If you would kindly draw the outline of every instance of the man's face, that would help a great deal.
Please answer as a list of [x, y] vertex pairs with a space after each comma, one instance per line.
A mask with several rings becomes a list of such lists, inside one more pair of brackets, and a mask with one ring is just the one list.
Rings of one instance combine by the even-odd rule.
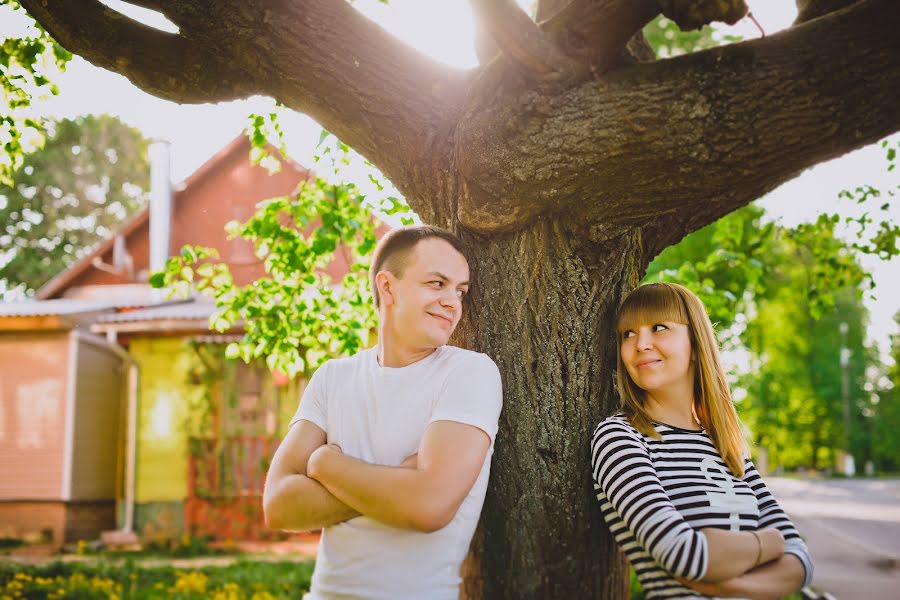
[[462, 301], [469, 288], [469, 267], [464, 257], [447, 242], [439, 238], [429, 238], [419, 242], [408, 255], [400, 279], [390, 273], [386, 273], [389, 286], [386, 293], [382, 293], [382, 301], [385, 312], [389, 315], [391, 334], [395, 337], [394, 342], [414, 347], [435, 348], [446, 344], [459, 321], [462, 311]]

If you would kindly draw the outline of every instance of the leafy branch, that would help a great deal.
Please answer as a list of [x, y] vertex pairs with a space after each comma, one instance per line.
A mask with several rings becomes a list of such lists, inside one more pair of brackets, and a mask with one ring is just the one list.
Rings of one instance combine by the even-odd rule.
[[41, 121], [30, 117], [28, 110], [34, 100], [58, 94], [58, 87], [50, 80], [53, 75], [64, 70], [72, 55], [52, 39], [47, 32], [24, 11], [16, 0], [0, 0], [0, 16], [4, 19], [19, 19], [25, 23], [26, 31], [22, 36], [4, 38], [0, 47], [0, 105], [6, 108], [0, 114], [0, 142], [3, 150], [0, 154], [0, 185], [12, 186], [12, 175], [21, 167], [25, 154], [43, 145], [45, 130]]
[[[230, 222], [227, 227], [231, 238], [239, 237], [253, 243], [256, 254], [263, 262], [267, 275], [247, 285], [236, 285], [228, 266], [213, 248], [185, 246], [179, 255], [168, 260], [165, 270], [152, 274], [151, 285], [170, 288], [170, 295], [188, 296], [192, 289], [212, 295], [217, 309], [210, 318], [210, 328], [220, 332], [243, 327], [244, 338], [226, 347], [226, 358], [240, 358], [248, 363], [263, 357], [269, 369], [286, 373], [290, 376], [312, 371], [327, 358], [352, 354], [368, 344], [376, 323], [367, 282], [368, 259], [376, 243], [376, 225], [354, 184], [333, 185], [317, 177], [314, 181], [302, 182], [294, 196], [274, 198], [259, 205], [257, 212], [245, 223]], [[338, 281], [327, 271], [342, 259], [348, 270]]]

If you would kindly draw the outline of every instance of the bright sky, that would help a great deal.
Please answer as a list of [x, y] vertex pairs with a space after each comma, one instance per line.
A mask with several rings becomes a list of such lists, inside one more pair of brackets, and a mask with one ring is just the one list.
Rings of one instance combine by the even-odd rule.
[[[100, 69], [76, 57], [58, 80], [61, 93], [38, 107], [42, 115], [57, 117], [71, 117], [88, 113], [109, 113], [138, 128], [147, 136], [172, 141], [172, 176], [177, 181], [183, 179], [243, 130], [249, 113], [270, 111], [275, 103], [263, 98], [213, 105], [180, 105], [155, 98], [139, 90], [123, 77]], [[761, 202], [769, 214], [788, 225], [814, 220], [821, 212], [838, 210], [849, 215], [861, 209], [836, 200], [839, 191], [867, 183], [886, 190], [896, 186], [899, 169], [890, 175], [885, 172], [884, 150], [870, 147], [809, 170], [765, 197]], [[356, 0], [354, 6], [413, 47], [451, 65], [466, 68], [477, 65], [473, 45], [472, 16], [466, 0], [390, 0], [389, 7], [374, 0]], [[889, 334], [895, 329], [892, 317], [900, 308], [900, 259], [888, 263], [868, 260], [866, 266], [875, 272], [877, 300], [866, 300], [871, 314], [870, 335], [885, 351]], [[311, 165], [321, 127], [304, 115], [287, 112], [280, 116], [290, 153], [300, 164]], [[769, 35], [790, 25], [797, 13], [793, 2], [766, 0], [747, 0], [754, 15]], [[154, 19], [153, 14], [115, 0], [102, 0], [118, 10], [136, 10], [133, 16], [162, 29], [174, 27], [163, 19]], [[733, 27], [717, 27], [720, 31], [750, 39], [760, 35], [755, 26], [746, 19]], [[18, 24], [8, 20], [0, 25], [0, 35], [17, 31]], [[900, 215], [896, 201], [891, 212], [895, 221]], [[525, 7], [532, 3], [528, 0], [518, 0]]]

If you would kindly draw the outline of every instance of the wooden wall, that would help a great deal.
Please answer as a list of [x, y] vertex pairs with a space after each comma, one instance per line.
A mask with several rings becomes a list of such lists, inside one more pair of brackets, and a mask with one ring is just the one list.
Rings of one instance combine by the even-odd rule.
[[0, 333], [0, 500], [59, 500], [63, 498], [65, 427], [70, 345], [68, 332], [23, 332], [14, 334]]

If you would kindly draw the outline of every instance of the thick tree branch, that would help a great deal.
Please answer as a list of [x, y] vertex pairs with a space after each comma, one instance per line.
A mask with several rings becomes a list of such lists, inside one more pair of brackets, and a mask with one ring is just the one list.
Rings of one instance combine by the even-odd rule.
[[471, 73], [450, 68], [417, 52], [363, 16], [344, 0], [308, 0], [304, 2], [285, 3], [285, 12], [267, 17], [267, 33], [278, 43], [266, 42], [274, 76], [266, 90], [287, 106], [308, 114], [374, 163], [402, 190], [413, 209], [428, 222], [442, 222], [452, 207], [446, 207], [436, 190], [440, 183], [436, 174], [449, 168], [450, 140], [471, 84]]
[[303, 2], [270, 2], [266, 0], [155, 0], [158, 9], [180, 26], [180, 35], [166, 34], [133, 22], [93, 1], [24, 0], [21, 4], [67, 48], [98, 65], [123, 74], [151, 94], [181, 102], [215, 102], [257, 93], [273, 96], [287, 106], [307, 114], [373, 161], [393, 180], [401, 184], [415, 210], [427, 220], [445, 208], [434, 201], [432, 194], [436, 169], [446, 168], [447, 144], [469, 86], [470, 74], [445, 66], [416, 52], [361, 15], [346, 0], [307, 0]]
[[745, 16], [748, 10], [745, 0], [656, 0], [660, 6], [662, 14], [673, 21], [683, 30], [698, 29], [704, 25], [717, 21], [733, 24]]
[[474, 38], [475, 51], [481, 65], [486, 64], [499, 54], [500, 49], [490, 32], [480, 19], [474, 19]]
[[893, 26], [900, 21], [900, 4], [893, 0], [865, 0], [843, 10], [767, 38], [618, 70], [598, 82], [587, 82], [553, 96], [534, 92], [509, 98], [492, 97], [490, 106], [476, 93], [466, 112], [458, 143], [469, 151], [458, 155], [463, 184], [459, 208], [460, 221], [475, 230], [496, 231], [516, 228], [545, 212], [580, 211], [585, 222], [600, 223], [612, 236], [623, 227], [644, 226], [663, 216], [692, 215], [682, 223], [685, 232], [747, 203], [812, 165], [873, 142], [900, 129], [900, 39]]
[[486, 29], [502, 51], [515, 61], [537, 75], [544, 76], [560, 75], [576, 70], [577, 64], [563, 53], [538, 27], [536, 23], [512, 0], [470, 0], [473, 11], [481, 26]]
[[245, 97], [254, 91], [239, 74], [229, 69], [227, 63], [210, 54], [204, 46], [195, 44], [183, 35], [165, 33], [134, 21], [94, 0], [75, 2], [63, 0], [21, 0], [22, 6], [66, 49], [85, 58], [96, 65], [123, 74], [139, 87], [157, 96], [180, 102], [213, 102]]
[[158, 1], [152, 0], [124, 0], [129, 4], [150, 10], [162, 13], [163, 8]]
[[735, 22], [746, 14], [747, 8], [744, 0], [725, 0], [714, 2], [707, 0], [572, 0], [541, 25], [547, 34], [563, 48], [567, 54], [591, 62], [595, 72], [603, 72], [618, 65], [624, 46], [648, 23], [661, 12], [673, 20], [683, 29], [694, 29], [714, 21]]
[[794, 23], [796, 25], [811, 20], [853, 4], [857, 0], [797, 0], [798, 15]]
[[597, 72], [604, 72], [620, 62], [622, 52], [629, 40], [636, 34], [659, 13], [659, 6], [655, 0], [573, 0], [542, 25], [547, 34], [563, 46], [570, 55], [577, 56], [592, 64]]
[[541, 23], [551, 18], [572, 1], [570, 0], [538, 0], [535, 18], [536, 23]]

